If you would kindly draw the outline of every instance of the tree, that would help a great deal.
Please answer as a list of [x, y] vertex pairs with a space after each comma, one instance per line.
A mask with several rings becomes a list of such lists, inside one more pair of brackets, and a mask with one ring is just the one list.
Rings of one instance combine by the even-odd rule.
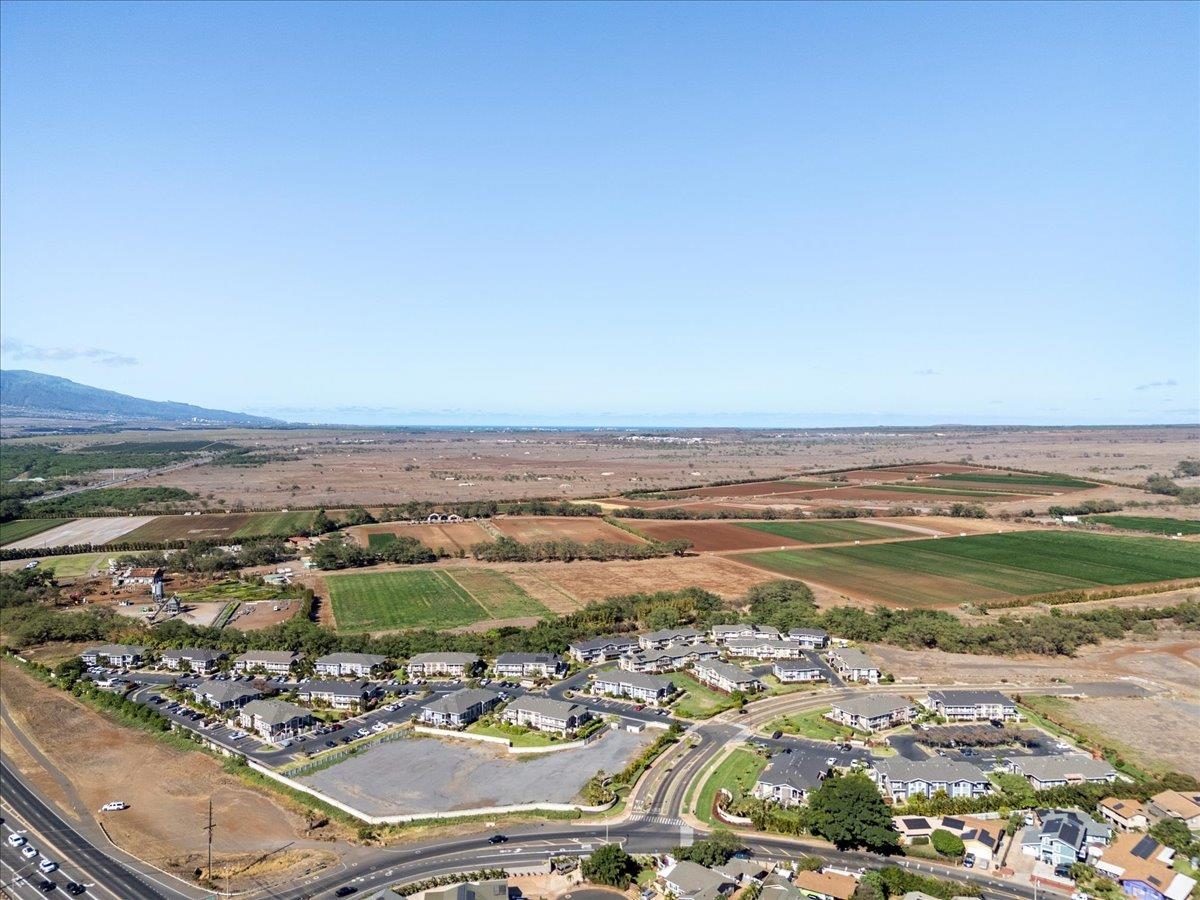
[[672, 852], [676, 859], [688, 860], [704, 866], [718, 865], [728, 861], [736, 853], [744, 848], [741, 839], [727, 829], [716, 829], [709, 838], [694, 843], [688, 847], [678, 847]]
[[606, 844], [594, 852], [582, 863], [581, 870], [584, 877], [592, 883], [610, 885], [623, 890], [629, 885], [637, 870], [637, 865], [633, 859], [619, 844]]
[[892, 852], [899, 847], [898, 836], [892, 827], [891, 814], [876, 786], [869, 778], [860, 773], [842, 776], [836, 775], [827, 779], [811, 794], [805, 818], [806, 825], [815, 833], [834, 843], [841, 850], [863, 847], [875, 852]]
[[1195, 852], [1195, 843], [1187, 826], [1179, 819], [1168, 817], [1158, 822], [1149, 829], [1150, 836], [1161, 843], [1182, 853], [1190, 855]]
[[931, 835], [931, 843], [936, 851], [941, 855], [954, 858], [962, 857], [965, 852], [965, 845], [960, 837], [944, 829], [935, 829]]

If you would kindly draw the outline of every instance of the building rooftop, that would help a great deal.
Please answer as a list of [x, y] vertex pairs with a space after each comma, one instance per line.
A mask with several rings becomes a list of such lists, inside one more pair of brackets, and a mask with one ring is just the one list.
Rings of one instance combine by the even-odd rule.
[[414, 654], [409, 660], [409, 664], [445, 663], [455, 665], [468, 665], [476, 662], [480, 659], [476, 654], [450, 651], [437, 651]]
[[1117, 835], [1110, 846], [1104, 848], [1096, 869], [1116, 876], [1123, 884], [1127, 882], [1141, 882], [1149, 885], [1171, 900], [1185, 900], [1191, 893], [1196, 884], [1195, 880], [1172, 869], [1171, 862], [1174, 852], [1151, 837], [1135, 833]]
[[285, 663], [289, 664], [298, 659], [298, 654], [291, 651], [261, 650], [252, 650], [239, 655], [236, 659], [243, 662]]
[[710, 672], [735, 684], [751, 684], [758, 681], [756, 677], [739, 666], [718, 660], [709, 660], [696, 664], [696, 672]]
[[296, 718], [309, 717], [311, 714], [309, 710], [294, 704], [278, 700], [253, 700], [243, 708], [243, 713], [261, 719], [269, 725], [275, 725], [284, 724]]
[[340, 665], [344, 664], [353, 665], [363, 665], [373, 667], [382, 665], [388, 657], [377, 654], [358, 653], [350, 652], [336, 652], [321, 657], [316, 660], [316, 665]]
[[477, 704], [485, 704], [498, 700], [499, 695], [495, 692], [489, 690], [477, 688], [465, 688], [443, 696], [426, 705], [425, 709], [448, 715], [461, 715]]
[[299, 686], [299, 693], [328, 693], [337, 696], [360, 697], [370, 691], [370, 685], [362, 681], [345, 682], [332, 680], [312, 680]]
[[262, 697], [262, 692], [248, 684], [235, 682], [217, 681], [202, 681], [194, 686], [192, 690], [200, 696], [207, 696], [217, 703], [224, 703], [233, 702], [246, 697]]
[[1021, 774], [1043, 781], [1106, 778], [1115, 777], [1115, 769], [1105, 761], [1086, 756], [1071, 754], [1069, 755], [1018, 757], [1012, 760], [1013, 768]]
[[673, 682], [667, 677], [635, 672], [616, 671], [597, 675], [594, 683], [626, 684], [640, 689], [653, 691], [668, 690], [673, 687]]
[[931, 701], [935, 701], [947, 706], [961, 706], [992, 705], [1015, 706], [1015, 702], [999, 691], [977, 690], [934, 690], [929, 692], [928, 696]]
[[829, 895], [838, 900], [850, 900], [858, 884], [854, 876], [831, 872], [820, 872], [801, 870], [795, 874], [793, 881], [796, 887], [802, 890], [807, 890]]
[[842, 648], [835, 651], [837, 658], [841, 660], [843, 664], [850, 668], [859, 669], [875, 669], [877, 667], [863, 651], [853, 648]]
[[873, 760], [875, 770], [890, 780], [905, 783], [913, 781], [921, 781], [933, 783], [948, 783], [962, 781], [989, 784], [988, 776], [976, 766], [965, 762], [934, 757], [918, 761], [909, 760], [899, 756]]
[[875, 695], [865, 695], [850, 698], [840, 701], [834, 702], [832, 706], [849, 714], [869, 718], [880, 716], [910, 708], [912, 703], [899, 696]]
[[522, 696], [509, 703], [507, 710], [524, 710], [558, 720], [565, 721], [573, 716], [577, 717], [587, 711], [581, 704], [541, 697]]
[[559, 665], [562, 659], [557, 654], [547, 653], [526, 653], [514, 652], [500, 654], [496, 660], [496, 665], [513, 665], [536, 664]]

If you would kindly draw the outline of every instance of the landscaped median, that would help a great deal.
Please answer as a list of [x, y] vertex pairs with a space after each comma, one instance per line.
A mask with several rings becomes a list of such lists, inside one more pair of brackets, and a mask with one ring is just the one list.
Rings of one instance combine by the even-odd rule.
[[764, 732], [771, 733], [776, 731], [813, 739], [836, 742], [864, 736], [866, 734], [848, 726], [840, 725], [825, 717], [832, 708], [824, 708], [779, 717], [763, 727]]
[[695, 803], [694, 814], [700, 820], [711, 825], [721, 824], [713, 815], [713, 809], [719, 792], [723, 789], [736, 796], [746, 795], [752, 791], [758, 776], [766, 766], [767, 758], [751, 750], [739, 747], [727, 755], [703, 780]]

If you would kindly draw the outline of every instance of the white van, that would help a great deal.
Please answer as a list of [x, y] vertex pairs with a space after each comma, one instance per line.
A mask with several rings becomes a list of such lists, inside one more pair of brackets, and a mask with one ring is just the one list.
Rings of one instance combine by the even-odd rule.
[[111, 801], [106, 803], [101, 807], [101, 811], [120, 811], [127, 808], [128, 804], [122, 801]]

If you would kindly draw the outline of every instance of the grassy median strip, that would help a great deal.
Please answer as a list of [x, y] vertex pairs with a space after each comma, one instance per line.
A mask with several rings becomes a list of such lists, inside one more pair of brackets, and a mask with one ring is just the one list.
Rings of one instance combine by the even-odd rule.
[[767, 759], [749, 750], [739, 748], [735, 750], [718, 765], [705, 780], [698, 796], [694, 812], [697, 817], [706, 823], [715, 824], [712, 812], [713, 806], [719, 790], [723, 788], [729, 790], [735, 797], [748, 795], [752, 790], [758, 776], [766, 766]]

